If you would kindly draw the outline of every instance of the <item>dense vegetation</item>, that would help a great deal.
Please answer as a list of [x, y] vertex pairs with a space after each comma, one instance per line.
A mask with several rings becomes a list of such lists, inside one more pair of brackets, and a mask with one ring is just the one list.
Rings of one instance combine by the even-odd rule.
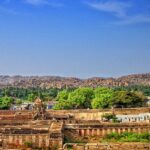
[[150, 86], [142, 85], [134, 85], [132, 86], [120, 87], [116, 87], [113, 89], [117, 91], [120, 90], [118, 91], [122, 90], [125, 91], [123, 90], [128, 91], [140, 92], [138, 91], [142, 92], [145, 96], [150, 96]]
[[54, 99], [57, 95], [59, 91], [59, 90], [54, 88], [50, 89], [33, 88], [18, 88], [10, 87], [8, 88], [0, 89], [0, 97], [11, 97], [19, 99], [24, 100], [34, 101], [37, 96], [41, 97], [41, 99], [45, 100], [43, 101], [50, 100]]
[[150, 133], [143, 133], [137, 134], [139, 133], [133, 133], [125, 132], [121, 134], [115, 133], [111, 133], [107, 135], [104, 139], [104, 141], [115, 142], [150, 142]]
[[28, 101], [33, 102], [37, 96], [38, 97], [39, 97], [44, 101], [58, 100], [58, 104], [55, 107], [55, 109], [74, 109], [87, 108], [91, 108], [95, 109], [100, 108], [122, 107], [138, 107], [143, 105], [143, 99], [145, 99], [145, 96], [150, 96], [150, 86], [130, 86], [128, 87], [117, 87], [111, 88], [101, 87], [93, 89], [94, 88], [88, 88], [66, 89], [60, 89], [52, 88], [48, 89], [34, 88], [17, 88], [11, 87], [0, 89], [0, 109], [8, 109], [12, 103], [16, 104], [20, 104], [25, 101]]
[[89, 88], [79, 88], [75, 90], [71, 91], [64, 90], [58, 93], [57, 97], [58, 103], [55, 107], [55, 109], [79, 109], [90, 108], [97, 109], [102, 108], [121, 107], [138, 107], [143, 106], [143, 100], [145, 99], [144, 95], [140, 92], [127, 91], [117, 90], [119, 91], [109, 88], [104, 87], [100, 87], [95, 89]]
[[1, 97], [0, 100], [0, 109], [8, 109], [12, 103], [13, 103], [14, 99], [10, 97]]
[[43, 101], [47, 101], [54, 100], [57, 96], [57, 95], [60, 90], [54, 88], [50, 89], [31, 88], [25, 89], [27, 88], [18, 88], [10, 87], [8, 88], [0, 89], [0, 109], [7, 109], [9, 108], [11, 104], [20, 104], [25, 101], [33, 102], [34, 101], [36, 97], [40, 97]]

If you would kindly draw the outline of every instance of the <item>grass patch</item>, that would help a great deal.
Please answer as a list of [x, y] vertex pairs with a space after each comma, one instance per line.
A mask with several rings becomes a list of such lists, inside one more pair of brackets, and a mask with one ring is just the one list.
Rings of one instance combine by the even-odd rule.
[[133, 133], [125, 132], [121, 134], [115, 133], [111, 133], [105, 136], [103, 141], [112, 142], [141, 142], [146, 143], [150, 142], [150, 133], [143, 133], [137, 134], [139, 133]]

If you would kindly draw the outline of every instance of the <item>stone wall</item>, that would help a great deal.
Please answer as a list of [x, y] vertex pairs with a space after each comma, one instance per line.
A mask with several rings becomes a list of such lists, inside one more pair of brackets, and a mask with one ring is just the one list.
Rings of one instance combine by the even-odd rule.
[[146, 143], [148, 144], [144, 143], [114, 143], [110, 144], [94, 143], [89, 143], [87, 144], [65, 144], [63, 150], [69, 150], [68, 147], [71, 146], [73, 150], [150, 150], [150, 144]]
[[19, 111], [5, 110], [0, 110], [0, 120], [32, 120], [33, 118], [33, 113], [34, 112], [25, 110], [23, 111]]
[[47, 134], [31, 134], [33, 135], [29, 134], [17, 134], [19, 135], [15, 134], [13, 135], [12, 133], [11, 135], [9, 134], [7, 135], [3, 135], [2, 138], [2, 142], [3, 140], [2, 144], [3, 144], [2, 146], [6, 148], [16, 148], [25, 146], [25, 143], [30, 142], [32, 143], [34, 147], [49, 147], [49, 142], [50, 144], [49, 137]]
[[[94, 110], [94, 109], [89, 110], [85, 109], [77, 110], [49, 110], [45, 111], [51, 116], [52, 115], [69, 115], [74, 117], [74, 119], [81, 120], [101, 120], [101, 116], [106, 113], [114, 113], [118, 115], [120, 114], [123, 115], [133, 114], [150, 113], [150, 106], [149, 108], [145, 107], [147, 108], [129, 108], [123, 109], [119, 108], [113, 109], [98, 109]], [[0, 120], [10, 120], [8, 119], [17, 120], [29, 120], [33, 119], [33, 117], [35, 113], [34, 111], [25, 111], [27, 110], [21, 111], [16, 111], [4, 110], [0, 110]]]
[[120, 115], [118, 114], [124, 115], [133, 114], [150, 113], [150, 108], [130, 108], [122, 109], [119, 108], [115, 109], [95, 109], [97, 110], [93, 109], [89, 110], [85, 109], [77, 110], [50, 110], [46, 111], [50, 114], [57, 115], [59, 114], [62, 115], [64, 114], [65, 115], [67, 114], [74, 117], [74, 119], [81, 120], [100, 120], [102, 119], [102, 115], [106, 113], [114, 113]]
[[52, 148], [56, 147], [58, 148], [62, 148], [63, 142], [63, 138], [56, 138], [58, 137], [54, 138], [50, 138], [50, 135], [48, 134], [17, 134], [19, 135], [15, 134], [7, 134], [6, 136], [6, 134], [1, 136], [0, 140], [2, 144], [1, 146], [4, 148], [14, 148], [12, 149], [17, 148], [21, 148], [26, 146], [26, 143], [32, 143], [32, 147], [37, 148]]
[[114, 132], [121, 134], [122, 133], [127, 132], [131, 132], [140, 133], [149, 132], [150, 130], [150, 125], [145, 123], [145, 124], [130, 123], [130, 124], [121, 123], [117, 124], [105, 123], [102, 124], [101, 123], [97, 124], [69, 124], [65, 125], [65, 130], [74, 130], [78, 135], [83, 137], [88, 136], [94, 136], [103, 137], [108, 134]]
[[[63, 122], [59, 122], [55, 121], [51, 122], [42, 120], [40, 121], [33, 122], [33, 124], [20, 126], [8, 126], [8, 125], [1, 128], [0, 129], [0, 147], [9, 148], [22, 148], [26, 146], [26, 144], [32, 144], [32, 147], [37, 148], [52, 148], [50, 149], [57, 148], [62, 148], [63, 144]], [[35, 124], [36, 122], [36, 126]]]
[[[58, 120], [53, 119], [47, 120], [32, 120], [35, 113], [34, 111], [0, 111], [0, 143], [2, 147], [10, 148], [14, 148], [23, 147], [26, 142], [32, 142], [34, 147], [53, 147], [62, 148], [64, 136], [65, 131], [76, 131], [72, 133], [77, 135], [77, 137], [89, 137], [87, 136], [103, 137], [107, 134], [114, 132], [120, 133], [127, 132], [137, 132], [135, 133], [150, 132], [150, 123], [103, 123], [100, 121], [103, 114], [106, 113], [125, 114], [123, 115], [131, 114], [150, 113], [150, 108], [135, 108], [133, 109], [126, 109], [92, 110], [62, 110], [58, 111], [52, 110], [45, 112], [50, 116], [58, 116]], [[67, 119], [66, 116], [70, 116]], [[111, 150], [116, 150], [115, 148]], [[62, 118], [62, 121], [59, 120]]]

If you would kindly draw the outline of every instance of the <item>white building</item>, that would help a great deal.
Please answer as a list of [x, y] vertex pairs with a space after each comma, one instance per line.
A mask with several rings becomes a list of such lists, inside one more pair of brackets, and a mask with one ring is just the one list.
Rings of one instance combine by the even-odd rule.
[[11, 110], [32, 110], [33, 108], [33, 103], [31, 103], [25, 102], [25, 103], [18, 105], [12, 105], [10, 109]]
[[150, 107], [150, 97], [147, 97], [146, 101], [145, 99], [145, 105], [148, 107]]
[[150, 122], [150, 113], [140, 113], [142, 114], [131, 115], [133, 114], [129, 115], [116, 115], [117, 119], [122, 122]]

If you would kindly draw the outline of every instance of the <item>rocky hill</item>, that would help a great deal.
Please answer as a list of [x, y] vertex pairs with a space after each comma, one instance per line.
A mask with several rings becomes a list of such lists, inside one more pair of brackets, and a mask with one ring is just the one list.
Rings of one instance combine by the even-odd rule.
[[31, 87], [50, 88], [53, 87], [60, 88], [64, 88], [83, 87], [90, 87], [107, 86], [111, 86], [109, 87], [115, 86], [119, 86], [138, 85], [150, 85], [150, 73], [146, 73], [148, 74], [140, 74], [123, 76], [118, 78], [105, 78], [97, 77], [86, 79], [72, 78], [66, 77], [48, 76], [2, 76], [1, 74], [0, 79], [0, 88], [11, 86], [16, 87], [22, 87], [26, 88]]

